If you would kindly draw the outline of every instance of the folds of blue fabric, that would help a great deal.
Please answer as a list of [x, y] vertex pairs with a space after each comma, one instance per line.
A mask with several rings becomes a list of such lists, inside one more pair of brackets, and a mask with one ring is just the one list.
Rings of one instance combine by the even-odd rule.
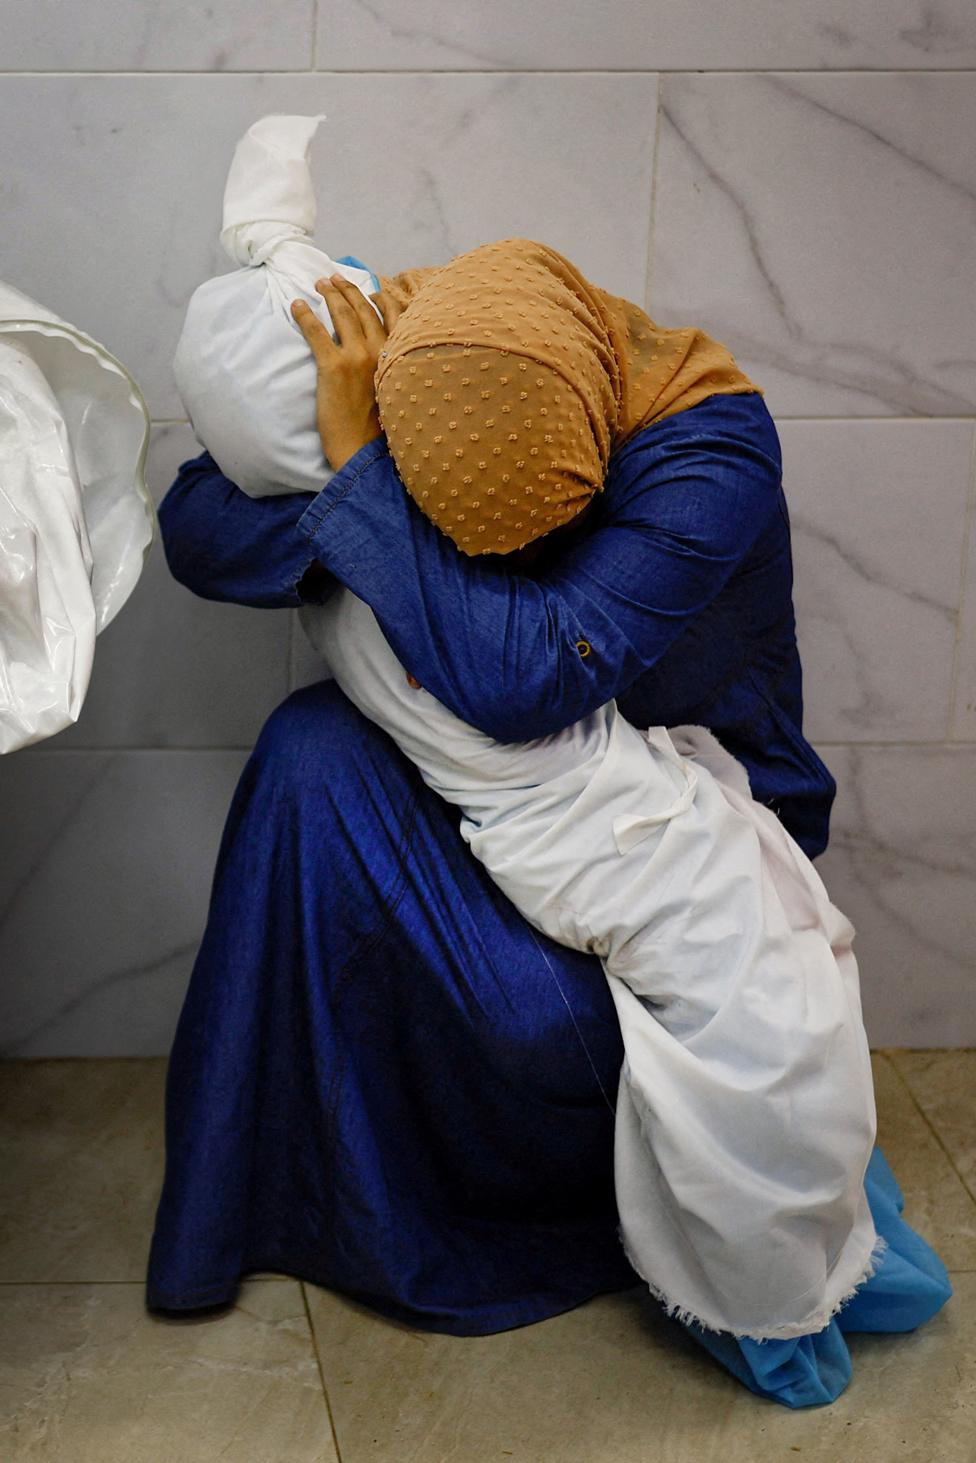
[[[267, 1268], [322, 1284], [419, 1329], [458, 1335], [490, 1334], [548, 1318], [601, 1293], [642, 1284], [620, 1248], [613, 1183], [613, 1108], [623, 1051], [613, 1003], [598, 959], [560, 946], [532, 930], [491, 881], [458, 834], [458, 812], [436, 798], [388, 737], [359, 714], [331, 681], [294, 692], [270, 717], [241, 776], [219, 846], [208, 920], [174, 1037], [166, 1086], [166, 1166], [147, 1268], [146, 1301], [152, 1309], [191, 1310], [233, 1301], [242, 1275]], [[952, 1292], [941, 1260], [900, 1217], [903, 1196], [877, 1147], [864, 1182], [878, 1231], [890, 1242], [879, 1269], [822, 1332], [796, 1340], [756, 1342], [684, 1327], [749, 1390], [790, 1407], [822, 1405], [843, 1392], [852, 1372], [844, 1332], [910, 1330], [935, 1314]]]
[[147, 1302], [156, 1308], [187, 1309], [231, 1300], [241, 1275], [260, 1268], [282, 1271], [337, 1289], [411, 1325], [463, 1335], [495, 1332], [555, 1315], [599, 1293], [638, 1284], [619, 1244], [613, 1182], [613, 1101], [622, 1057], [619, 1029], [599, 960], [538, 937], [494, 885], [460, 838], [457, 811], [437, 798], [385, 734], [364, 719], [330, 681], [295, 692], [270, 716], [239, 781], [221, 840], [207, 923], [171, 1050], [166, 1093], [166, 1166], [148, 1267]]

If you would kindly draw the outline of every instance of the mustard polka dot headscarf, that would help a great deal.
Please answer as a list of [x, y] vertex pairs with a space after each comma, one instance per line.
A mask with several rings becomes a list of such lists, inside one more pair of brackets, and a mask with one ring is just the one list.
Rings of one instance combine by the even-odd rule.
[[404, 307], [380, 357], [374, 379], [380, 421], [400, 477], [417, 505], [465, 554], [510, 553], [575, 517], [604, 486], [610, 454], [643, 426], [687, 408], [711, 394], [758, 391], [722, 345], [696, 329], [663, 329], [633, 303], [594, 286], [555, 249], [523, 237], [483, 245], [440, 266], [409, 270], [392, 277], [379, 276], [382, 290]]

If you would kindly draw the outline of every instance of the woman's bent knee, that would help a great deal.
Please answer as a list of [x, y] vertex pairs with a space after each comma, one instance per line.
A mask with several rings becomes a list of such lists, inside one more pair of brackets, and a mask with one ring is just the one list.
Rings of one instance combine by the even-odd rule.
[[340, 781], [376, 775], [379, 770], [385, 779], [407, 770], [408, 765], [393, 740], [359, 711], [331, 678], [298, 689], [285, 698], [267, 717], [251, 754], [281, 782], [301, 787], [334, 788]]

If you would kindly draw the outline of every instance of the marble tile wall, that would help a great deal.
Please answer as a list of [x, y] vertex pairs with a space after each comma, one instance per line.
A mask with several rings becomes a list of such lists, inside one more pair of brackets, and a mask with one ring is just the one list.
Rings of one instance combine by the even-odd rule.
[[[321, 242], [334, 256], [352, 251], [380, 272], [444, 260], [489, 238], [518, 234], [545, 238], [605, 287], [639, 301], [664, 325], [697, 324], [727, 344], [765, 394], [781, 436], [794, 539], [798, 632], [805, 668], [806, 732], [839, 781], [830, 848], [817, 865], [835, 900], [856, 923], [865, 1018], [872, 1046], [976, 1045], [976, 530], [972, 529], [976, 435], [976, 14], [969, 0], [819, 0], [783, 7], [766, 0], [707, 0], [679, 9], [660, 0], [615, 0], [601, 8], [390, 0], [212, 0], [204, 9], [169, 0], [66, 7], [53, 0], [6, 0], [0, 49], [0, 275], [90, 331], [130, 367], [155, 418], [148, 475], [158, 502], [181, 462], [199, 452], [169, 371], [187, 297], [201, 279], [224, 268], [217, 241], [224, 176], [237, 137], [268, 111], [327, 113], [313, 150]], [[233, 787], [264, 719], [289, 690], [322, 674], [291, 611], [248, 609], [196, 599], [171, 578], [158, 540], [134, 596], [99, 640], [91, 687], [78, 724], [38, 746], [1, 760], [0, 1055], [165, 1055], [204, 923], [214, 860]]]

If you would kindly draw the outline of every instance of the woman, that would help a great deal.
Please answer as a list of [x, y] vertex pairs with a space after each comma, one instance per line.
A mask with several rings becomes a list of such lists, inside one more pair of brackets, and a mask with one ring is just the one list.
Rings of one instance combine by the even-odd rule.
[[[264, 1268], [300, 1275], [418, 1327], [461, 1335], [491, 1333], [554, 1315], [599, 1293], [640, 1283], [620, 1250], [613, 1184], [613, 1104], [622, 1057], [619, 1028], [598, 960], [549, 941], [526, 924], [471, 856], [458, 831], [458, 813], [431, 793], [412, 764], [327, 681], [291, 694], [267, 720], [235, 793], [217, 860], [209, 918], [174, 1041], [167, 1082], [167, 1169], [150, 1256], [147, 1301], [153, 1307], [185, 1310], [232, 1300], [241, 1274]], [[370, 605], [400, 662], [454, 714], [500, 741], [532, 740], [569, 725], [612, 698], [635, 726], [702, 723], [746, 766], [755, 798], [773, 809], [810, 858], [824, 850], [835, 783], [802, 734], [801, 670], [795, 641], [789, 527], [777, 433], [759, 391], [703, 332], [663, 331], [634, 306], [594, 287], [560, 255], [528, 240], [510, 240], [382, 283], [403, 370], [431, 357], [449, 371], [456, 327], [505, 381], [520, 352], [496, 343], [514, 328], [526, 360], [554, 364], [571, 447], [554, 477], [556, 532], [517, 519], [486, 556], [468, 543], [456, 500], [432, 498], [408, 420], [398, 421], [396, 398], [381, 367], [387, 334], [369, 305], [336, 288], [327, 295], [339, 342], [319, 345], [319, 432], [335, 476], [321, 493], [250, 500], [221, 475], [207, 452], [183, 465], [159, 512], [171, 572], [201, 596], [269, 607], [321, 603], [339, 581]], [[832, 1401], [851, 1377], [844, 1329], [913, 1329], [951, 1294], [940, 1260], [896, 1215], [902, 1198], [877, 1148], [865, 1182], [876, 1224], [890, 1244], [878, 1273], [821, 1333], [761, 1344], [688, 1327], [750, 1389], [794, 1407]], [[496, 554], [539, 550], [516, 574]], [[391, 434], [382, 432], [374, 376]]]

